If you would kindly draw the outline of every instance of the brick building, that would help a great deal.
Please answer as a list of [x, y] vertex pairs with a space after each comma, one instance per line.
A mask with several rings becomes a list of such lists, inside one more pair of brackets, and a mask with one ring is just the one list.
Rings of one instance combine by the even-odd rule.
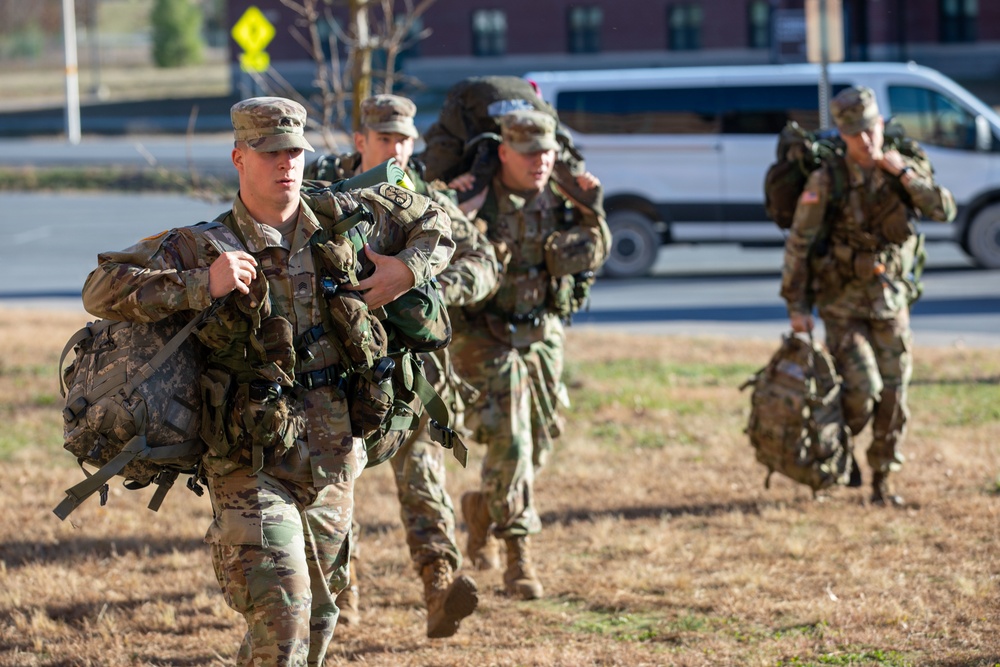
[[[432, 88], [443, 88], [466, 76], [491, 73], [521, 74], [529, 70], [713, 64], [792, 62], [805, 60], [804, 0], [436, 0], [422, 18], [420, 27], [431, 32], [403, 57], [402, 68]], [[1000, 2], [993, 0], [842, 0], [846, 60], [913, 60], [941, 71], [973, 87], [987, 87], [1000, 78]], [[260, 8], [276, 27], [276, 38], [268, 49], [274, 66], [294, 80], [297, 69], [304, 75], [310, 66], [302, 61], [304, 52], [288, 32], [297, 16], [278, 0], [230, 0], [228, 10], [231, 25], [252, 4]], [[240, 49], [231, 43], [235, 63]]]

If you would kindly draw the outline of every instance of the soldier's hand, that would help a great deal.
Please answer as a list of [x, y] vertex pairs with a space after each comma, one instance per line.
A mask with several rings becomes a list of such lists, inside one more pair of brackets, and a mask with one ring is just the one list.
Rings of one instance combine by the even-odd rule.
[[221, 254], [211, 265], [209, 269], [209, 288], [210, 296], [214, 299], [224, 296], [235, 290], [243, 294], [248, 294], [250, 290], [249, 285], [257, 275], [256, 271], [257, 263], [253, 256], [244, 251], [229, 251]]
[[454, 178], [448, 183], [448, 187], [459, 192], [466, 192], [471, 190], [475, 184], [476, 178], [472, 173], [466, 172]]
[[411, 270], [397, 257], [379, 254], [366, 244], [364, 248], [366, 256], [370, 259], [375, 267], [374, 272], [369, 277], [359, 281], [358, 286], [341, 285], [341, 289], [364, 291], [364, 299], [370, 309], [376, 309], [393, 301], [415, 285], [415, 278]]
[[459, 209], [467, 216], [471, 219], [475, 218], [477, 213], [484, 203], [487, 195], [488, 189], [485, 188], [474, 196], [458, 204]]
[[797, 333], [807, 333], [812, 331], [814, 327], [814, 322], [812, 316], [808, 314], [795, 313], [790, 315], [790, 324], [793, 331]]
[[883, 153], [880, 159], [876, 159], [876, 163], [879, 168], [893, 176], [898, 176], [906, 166], [904, 159], [897, 150], [890, 150]]
[[[575, 176], [575, 183], [582, 193], [589, 193], [600, 188], [601, 186], [600, 180], [590, 172], [585, 172]], [[594, 213], [594, 207], [580, 201], [579, 198], [572, 196], [569, 191], [556, 181], [556, 187], [561, 195], [572, 202], [577, 207], [585, 212]], [[594, 199], [593, 203], [597, 203], [600, 199]], [[599, 195], [601, 193], [594, 193]]]
[[588, 191], [600, 186], [600, 181], [596, 176], [589, 172], [584, 172], [576, 177], [577, 184], [583, 191]]

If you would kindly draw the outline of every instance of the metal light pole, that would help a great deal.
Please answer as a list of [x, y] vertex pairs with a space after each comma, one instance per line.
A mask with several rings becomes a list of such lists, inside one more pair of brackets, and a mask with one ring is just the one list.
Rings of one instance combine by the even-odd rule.
[[81, 139], [80, 116], [79, 77], [77, 55], [76, 22], [74, 0], [62, 0], [66, 93], [66, 125], [68, 140], [73, 145], [79, 144]]
[[829, 49], [827, 11], [827, 0], [819, 0], [819, 23], [820, 57], [819, 103], [820, 115], [820, 126], [822, 130], [830, 129], [831, 123], [829, 106], [830, 94], [831, 93], [828, 70], [829, 60]]

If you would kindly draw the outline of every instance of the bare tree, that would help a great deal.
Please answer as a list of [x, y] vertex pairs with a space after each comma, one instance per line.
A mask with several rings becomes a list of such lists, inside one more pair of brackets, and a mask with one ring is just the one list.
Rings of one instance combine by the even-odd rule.
[[[339, 139], [349, 135], [358, 127], [360, 103], [372, 94], [393, 92], [403, 85], [415, 86], [419, 83], [396, 70], [397, 59], [403, 51], [429, 35], [430, 30], [416, 30], [422, 16], [436, 0], [281, 0], [297, 17], [289, 31], [315, 66], [314, 84], [316, 92], [307, 99], [273, 69], [251, 75], [263, 90], [299, 100], [308, 110], [311, 125], [321, 133], [328, 149], [337, 149]], [[372, 69], [372, 53], [382, 51], [385, 55], [385, 69]], [[346, 6], [346, 25], [345, 30], [338, 19]], [[342, 62], [341, 53], [346, 54], [346, 62]]]

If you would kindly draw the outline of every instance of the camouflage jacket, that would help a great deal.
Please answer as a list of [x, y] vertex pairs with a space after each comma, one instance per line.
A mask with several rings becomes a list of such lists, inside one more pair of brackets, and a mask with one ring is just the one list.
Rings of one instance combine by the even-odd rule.
[[[372, 222], [361, 223], [372, 247], [379, 253], [398, 256], [413, 272], [418, 286], [426, 283], [449, 260], [453, 250], [447, 216], [426, 198], [386, 185], [349, 194], [302, 195], [295, 231], [287, 242], [274, 228], [254, 221], [238, 197], [223, 222], [236, 231], [258, 263], [258, 270], [267, 280], [272, 310], [291, 322], [293, 335], [300, 336], [322, 322], [325, 304], [318, 288], [309, 239], [322, 228], [320, 218], [335, 220], [341, 210], [352, 210], [363, 200], [374, 213]], [[212, 303], [208, 287], [209, 267], [219, 252], [195, 226], [173, 229], [145, 239], [124, 251], [100, 253], [98, 267], [88, 276], [82, 292], [85, 309], [98, 317], [130, 321], [156, 321], [179, 311], [201, 311]], [[319, 487], [356, 476], [365, 467], [364, 448], [352, 440], [349, 420], [345, 424], [346, 406], [333, 387], [322, 387], [306, 392], [304, 399], [305, 431], [312, 485]], [[322, 336], [310, 349], [313, 359], [297, 359], [295, 373], [319, 370], [340, 362], [336, 347]]]
[[[514, 321], [519, 318], [550, 315], [552, 280], [546, 264], [546, 244], [555, 233], [576, 226], [592, 229], [597, 240], [593, 264], [587, 268], [596, 272], [603, 264], [611, 248], [611, 234], [604, 217], [593, 213], [585, 213], [559, 194], [552, 184], [534, 197], [526, 198], [506, 188], [498, 176], [493, 179], [486, 195], [484, 204], [477, 214], [477, 225], [485, 228], [488, 238], [499, 249], [498, 254], [505, 255], [505, 271], [499, 290], [485, 305], [489, 315]], [[491, 198], [496, 206], [490, 204]]]
[[[470, 221], [457, 205], [442, 182], [436, 181], [429, 183], [423, 179], [418, 170], [409, 165], [405, 171], [416, 187], [416, 192], [430, 198], [444, 210], [451, 222], [451, 235], [455, 245], [455, 252], [450, 261], [437, 278], [442, 287], [444, 302], [453, 307], [464, 306], [478, 303], [494, 293], [499, 285], [499, 266], [494, 248], [483, 233]], [[311, 179], [334, 181], [349, 178], [361, 173], [361, 157], [357, 152], [336, 156], [322, 156], [307, 167], [306, 171]]]
[[[812, 172], [798, 201], [793, 222], [785, 246], [781, 293], [790, 314], [808, 314], [815, 303], [821, 317], [841, 318], [890, 319], [907, 307], [912, 286], [908, 280], [918, 239], [913, 224], [920, 214], [934, 221], [948, 222], [954, 219], [956, 210], [952, 194], [934, 181], [933, 175], [904, 159], [913, 169], [903, 186], [902, 180], [877, 168], [868, 173], [848, 157], [832, 168], [821, 168]], [[833, 168], [845, 169], [844, 192], [835, 196]]]

